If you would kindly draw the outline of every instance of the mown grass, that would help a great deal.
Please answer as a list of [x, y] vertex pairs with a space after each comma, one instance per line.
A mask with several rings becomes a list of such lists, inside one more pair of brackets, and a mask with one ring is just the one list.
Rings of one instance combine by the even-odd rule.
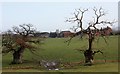
[[[24, 60], [26, 60], [28, 61], [22, 64], [16, 65], [9, 65], [12, 60], [12, 56], [11, 53], [7, 54], [2, 57], [3, 58], [2, 62], [3, 60], [2, 66], [3, 64], [3, 71], [10, 71], [21, 72], [19, 71], [27, 72], [28, 70], [28, 69], [9, 69], [12, 67], [17, 67], [19, 66], [24, 67], [29, 66], [34, 67], [33, 69], [29, 69], [30, 70], [28, 71], [34, 72], [38, 71], [36, 72], [47, 71], [41, 69], [36, 62], [37, 61], [42, 59], [53, 60], [60, 60], [64, 63], [69, 62], [79, 62], [84, 61], [84, 57], [82, 52], [78, 52], [78, 51], [74, 49], [81, 49], [86, 50], [88, 45], [87, 40], [88, 39], [81, 39], [77, 37], [76, 36], [71, 42], [69, 46], [68, 47], [67, 43], [63, 43], [69, 38], [49, 38], [45, 40], [43, 45], [37, 45], [43, 49], [40, 49], [35, 52], [40, 56], [37, 56], [33, 54], [28, 50], [25, 51], [23, 57]], [[96, 40], [93, 44], [94, 51], [95, 49], [99, 49], [103, 51], [106, 57], [107, 62], [105, 64], [104, 59], [104, 58], [102, 54], [98, 53], [95, 57], [95, 61], [96, 61], [94, 65], [89, 67], [83, 66], [83, 62], [81, 65], [75, 66], [75, 70], [74, 67], [69, 69], [65, 69], [65, 68], [62, 70], [58, 70], [61, 72], [73, 71], [76, 72], [107, 72], [111, 71], [110, 72], [118, 71], [118, 65], [117, 61], [115, 62], [108, 61], [111, 60], [118, 60], [118, 36], [110, 36], [107, 40], [108, 44], [107, 45], [104, 41], [104, 39], [100, 38], [99, 43], [96, 42]], [[101, 60], [101, 62], [96, 62], [99, 60]]]
[[76, 66], [75, 68], [69, 69], [57, 70], [59, 71], [52, 70], [48, 71], [50, 70], [42, 70], [38, 68], [36, 69], [37, 68], [33, 69], [9, 69], [4, 70], [3, 68], [3, 72], [27, 72], [29, 70], [29, 72], [47, 72], [45, 71], [50, 72], [118, 72], [118, 63], [107, 63], [103, 64], [99, 64], [91, 66]]

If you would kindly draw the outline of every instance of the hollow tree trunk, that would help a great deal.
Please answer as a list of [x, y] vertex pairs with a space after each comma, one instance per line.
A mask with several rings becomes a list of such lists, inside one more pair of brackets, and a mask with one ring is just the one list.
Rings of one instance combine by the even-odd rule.
[[85, 60], [85, 65], [92, 65], [93, 63], [94, 58], [93, 51], [89, 50], [87, 50], [84, 52]]
[[18, 64], [22, 63], [22, 56], [24, 49], [25, 48], [21, 47], [16, 51], [14, 51], [13, 55], [13, 59], [12, 64]]
[[89, 48], [84, 52], [85, 60], [85, 65], [92, 65], [93, 64], [94, 56], [92, 49], [92, 43], [94, 38], [93, 38], [91, 34], [89, 37]]

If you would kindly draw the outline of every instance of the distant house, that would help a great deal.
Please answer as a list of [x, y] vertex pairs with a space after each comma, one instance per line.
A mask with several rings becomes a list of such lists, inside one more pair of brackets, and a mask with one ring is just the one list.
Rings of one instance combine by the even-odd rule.
[[45, 38], [49, 37], [49, 33], [47, 32], [43, 32], [39, 34], [41, 34], [41, 37], [47, 37]]
[[61, 31], [60, 33], [60, 37], [69, 37], [72, 33], [69, 31]]
[[40, 32], [42, 33], [39, 32], [34, 34], [35, 37], [45, 37], [48, 38], [46, 37], [55, 38], [68, 37], [72, 34], [74, 34], [69, 31], [62, 31], [59, 33], [53, 32], [47, 33], [49, 32]]
[[49, 37], [49, 33], [47, 32], [41, 32], [39, 33], [40, 32], [34, 34], [35, 37], [45, 37], [45, 38]]

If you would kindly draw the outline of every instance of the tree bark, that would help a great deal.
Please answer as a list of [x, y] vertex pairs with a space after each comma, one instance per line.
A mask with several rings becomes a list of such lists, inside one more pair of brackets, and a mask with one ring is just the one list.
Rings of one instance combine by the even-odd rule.
[[90, 32], [89, 39], [89, 46], [88, 51], [87, 49], [84, 53], [85, 59], [85, 65], [87, 65], [91, 66], [93, 63], [94, 58], [94, 54], [92, 50], [92, 43], [94, 39], [94, 38]]
[[22, 62], [22, 56], [24, 49], [25, 48], [21, 47], [16, 51], [14, 51], [13, 55], [13, 59], [12, 64], [21, 64]]
[[94, 58], [93, 51], [89, 50], [87, 50], [84, 52], [85, 60], [85, 65], [87, 65], [91, 66], [93, 63]]

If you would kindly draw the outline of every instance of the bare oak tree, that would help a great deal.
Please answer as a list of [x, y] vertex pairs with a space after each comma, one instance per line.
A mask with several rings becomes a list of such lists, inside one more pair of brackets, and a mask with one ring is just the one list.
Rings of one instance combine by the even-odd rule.
[[24, 25], [19, 25], [19, 27], [15, 27], [14, 25], [13, 30], [14, 31], [10, 31], [10, 30], [4, 33], [2, 37], [2, 47], [3, 45], [2, 53], [7, 53], [12, 52], [13, 54], [13, 59], [12, 64], [18, 64], [22, 63], [22, 59], [23, 53], [27, 47], [27, 49], [29, 49], [33, 54], [36, 48], [37, 50], [38, 48], [32, 45], [31, 42], [37, 44], [33, 41], [31, 41], [33, 38], [29, 36], [34, 35], [35, 31], [36, 30], [32, 27], [34, 26], [30, 24], [22, 24]]
[[95, 54], [100, 52], [101, 53], [103, 54], [103, 52], [99, 50], [97, 51], [93, 51], [92, 46], [92, 44], [96, 37], [101, 37], [101, 35], [104, 39], [106, 43], [107, 42], [105, 38], [104, 37], [109, 35], [112, 31], [112, 29], [108, 26], [107, 27], [103, 29], [101, 25], [101, 29], [100, 29], [97, 27], [96, 26], [100, 24], [106, 25], [110, 24], [108, 25], [113, 25], [116, 21], [111, 21], [101, 20], [102, 17], [106, 15], [104, 14], [106, 14], [102, 8], [102, 7], [98, 9], [94, 7], [93, 9], [95, 16], [93, 21], [88, 23], [88, 25], [87, 29], [83, 29], [83, 24], [84, 26], [83, 21], [85, 12], [89, 11], [87, 10], [89, 9], [83, 9], [83, 10], [81, 9], [75, 10], [74, 15], [74, 17], [70, 18], [67, 20], [65, 21], [70, 22], [76, 22], [78, 26], [76, 29], [79, 28], [80, 30], [72, 35], [71, 34], [71, 38], [65, 42], [69, 42], [67, 43], [69, 44], [73, 37], [80, 35], [81, 35], [81, 39], [84, 35], [87, 35], [88, 37], [88, 49], [86, 50], [80, 50], [78, 51], [82, 51], [84, 52], [85, 60], [85, 65], [91, 65], [93, 64], [94, 56]]

